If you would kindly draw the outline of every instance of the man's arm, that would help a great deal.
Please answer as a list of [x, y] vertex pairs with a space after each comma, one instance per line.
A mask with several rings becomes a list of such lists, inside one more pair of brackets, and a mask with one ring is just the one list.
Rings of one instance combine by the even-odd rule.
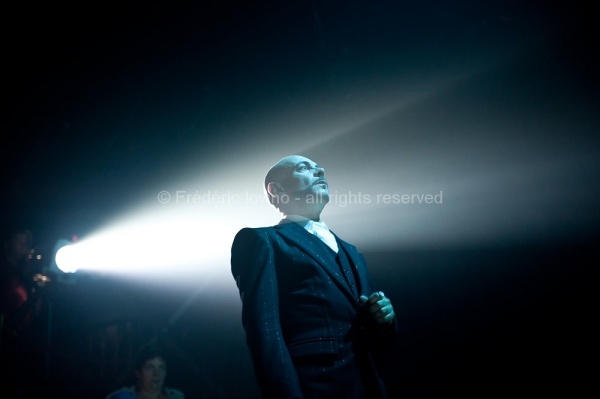
[[239, 290], [242, 303], [242, 322], [246, 332], [246, 341], [251, 354], [259, 387], [265, 399], [275, 398], [280, 399], [302, 398], [302, 393], [297, 375], [283, 338], [279, 316], [278, 286], [273, 247], [265, 230], [249, 229], [242, 229], [236, 236], [232, 246], [231, 269]]
[[368, 330], [371, 336], [371, 341], [378, 351], [382, 352], [386, 352], [393, 346], [400, 331], [398, 319], [395, 314], [393, 306], [389, 298], [386, 297], [382, 291], [374, 291], [371, 277], [367, 271], [366, 261], [362, 253], [358, 252], [354, 246], [353, 248], [358, 254], [358, 261], [362, 268], [365, 284], [363, 294], [359, 299], [365, 313], [368, 324]]

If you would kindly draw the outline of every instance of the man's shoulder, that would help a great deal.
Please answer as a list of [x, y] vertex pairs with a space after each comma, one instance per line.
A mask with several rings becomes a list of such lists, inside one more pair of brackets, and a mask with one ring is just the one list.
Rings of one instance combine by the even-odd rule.
[[278, 228], [279, 225], [274, 225], [272, 226], [251, 227], [245, 227], [240, 229], [238, 233], [244, 231], [255, 231], [257, 232], [266, 231]]
[[280, 223], [278, 224], [269, 226], [253, 227], [245, 227], [239, 230], [236, 236], [245, 235], [251, 235], [270, 234], [277, 231], [288, 229], [294, 224], [292, 223]]
[[237, 232], [236, 237], [242, 235], [252, 235], [269, 233], [278, 227], [277, 226], [276, 224], [275, 226], [253, 227], [245, 227], [241, 229]]
[[233, 241], [233, 246], [235, 247], [243, 245], [252, 245], [249, 243], [269, 242], [278, 241], [278, 236], [282, 234], [286, 235], [285, 231], [294, 230], [298, 227], [293, 223], [281, 223], [273, 226], [255, 227], [245, 227], [238, 231]]
[[236, 234], [233, 241], [233, 246], [239, 245], [240, 243], [258, 240], [265, 239], [271, 235], [275, 228], [275, 226], [267, 226], [265, 227], [245, 227], [239, 230]]

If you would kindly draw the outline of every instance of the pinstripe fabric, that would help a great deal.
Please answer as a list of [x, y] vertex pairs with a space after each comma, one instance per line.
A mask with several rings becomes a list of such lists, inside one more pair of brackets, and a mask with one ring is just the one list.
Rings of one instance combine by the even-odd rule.
[[242, 322], [246, 332], [246, 339], [252, 358], [259, 387], [264, 398], [303, 398], [307, 399], [326, 398], [371, 399], [384, 397], [381, 381], [377, 375], [377, 361], [372, 354], [370, 340], [393, 340], [393, 331], [382, 331], [365, 318], [358, 301], [357, 293], [367, 295], [373, 292], [362, 255], [351, 245], [336, 237], [347, 268], [352, 268], [357, 284], [353, 289], [342, 273], [333, 253], [320, 239], [293, 222], [271, 227], [241, 230], [237, 235], [232, 246], [231, 268], [242, 299]]

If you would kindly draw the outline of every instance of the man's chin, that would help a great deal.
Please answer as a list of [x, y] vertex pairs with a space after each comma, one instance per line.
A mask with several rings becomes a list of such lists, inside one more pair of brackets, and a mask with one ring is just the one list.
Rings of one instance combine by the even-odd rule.
[[319, 190], [303, 191], [305, 192], [300, 191], [289, 194], [287, 198], [288, 202], [292, 202], [295, 201], [299, 202], [303, 202], [309, 205], [312, 204], [327, 204], [330, 199], [330, 195], [328, 189], [317, 189]]
[[325, 191], [319, 191], [310, 195], [311, 196], [307, 197], [307, 202], [311, 201], [314, 203], [322, 204], [326, 204], [330, 201], [330, 196], [328, 191], [324, 190]]

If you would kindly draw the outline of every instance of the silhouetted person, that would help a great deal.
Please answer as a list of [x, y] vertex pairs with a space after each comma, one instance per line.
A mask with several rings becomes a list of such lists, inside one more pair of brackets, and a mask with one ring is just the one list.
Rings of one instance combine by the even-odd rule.
[[22, 308], [27, 302], [29, 295], [29, 287], [25, 279], [28, 265], [28, 257], [30, 253], [32, 245], [32, 237], [30, 232], [26, 229], [18, 229], [8, 232], [5, 236], [3, 242], [3, 252], [2, 263], [0, 271], [0, 313], [3, 317], [4, 323], [16, 323], [13, 327], [18, 328], [20, 324], [22, 326], [28, 323], [24, 314], [19, 321], [14, 319], [18, 317], [18, 310]]
[[30, 230], [18, 228], [6, 232], [3, 238], [0, 271], [0, 357], [3, 375], [8, 383], [3, 388], [9, 390], [11, 397], [19, 397], [24, 396], [27, 382], [27, 376], [31, 374], [32, 350], [25, 341], [24, 337], [31, 322], [32, 307], [30, 300], [31, 295], [28, 271], [28, 262], [32, 247], [32, 236]]

